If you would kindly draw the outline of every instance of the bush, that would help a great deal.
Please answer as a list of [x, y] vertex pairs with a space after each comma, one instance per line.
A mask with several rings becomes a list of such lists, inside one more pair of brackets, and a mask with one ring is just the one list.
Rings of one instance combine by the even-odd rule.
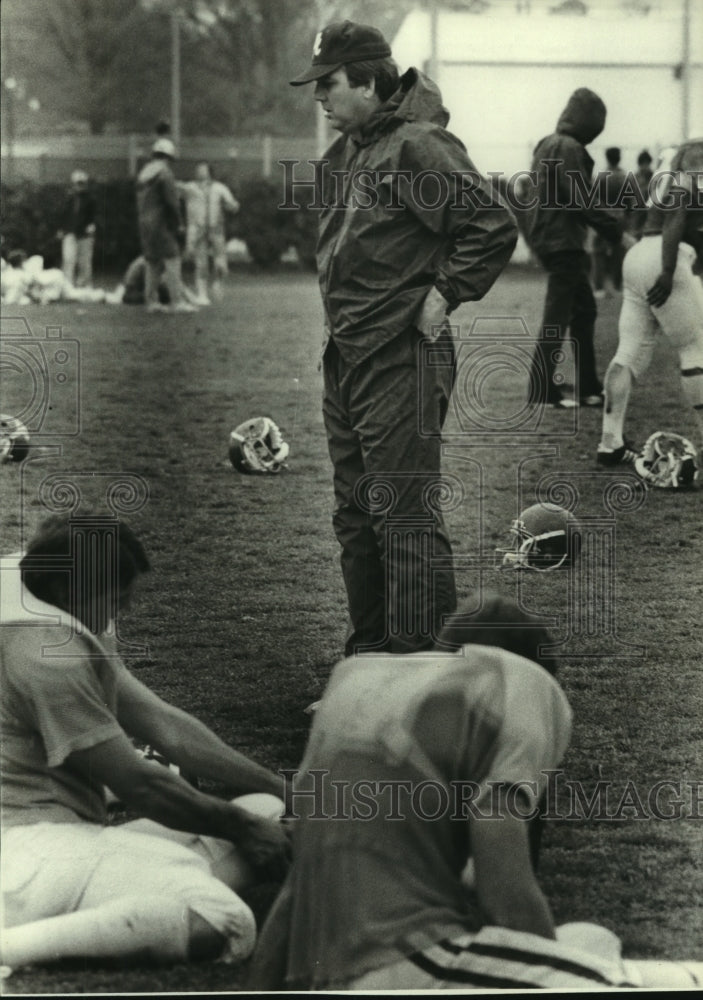
[[[241, 210], [229, 226], [229, 235], [244, 239], [254, 263], [267, 269], [275, 266], [288, 247], [295, 247], [303, 266], [313, 268], [318, 214], [303, 207], [296, 210], [278, 210], [282, 195], [279, 187], [263, 178], [243, 182], [239, 195]], [[67, 191], [64, 185], [23, 182], [13, 187], [0, 185], [0, 215], [2, 226], [4, 254], [14, 249], [24, 249], [29, 255], [42, 254], [46, 267], [61, 265], [61, 245], [56, 235]], [[92, 185], [98, 204], [97, 228], [94, 260], [96, 270], [104, 272], [122, 271], [140, 252], [135, 185], [132, 179], [119, 179]]]
[[304, 267], [315, 268], [314, 252], [317, 233], [317, 212], [308, 209], [302, 202], [299, 209], [278, 209], [284, 195], [280, 187], [265, 179], [257, 179], [242, 183], [238, 197], [242, 208], [234, 220], [231, 234], [244, 240], [254, 262], [262, 268], [274, 267], [288, 248], [294, 246]]
[[[3, 251], [22, 248], [29, 254], [42, 254], [46, 267], [61, 265], [61, 245], [57, 235], [67, 191], [65, 185], [24, 182], [11, 188], [3, 184], [0, 189], [0, 214], [2, 221]], [[97, 270], [121, 270], [140, 253], [134, 183], [130, 180], [115, 180], [103, 183], [96, 183], [91, 187], [98, 203], [96, 241], [94, 261]]]

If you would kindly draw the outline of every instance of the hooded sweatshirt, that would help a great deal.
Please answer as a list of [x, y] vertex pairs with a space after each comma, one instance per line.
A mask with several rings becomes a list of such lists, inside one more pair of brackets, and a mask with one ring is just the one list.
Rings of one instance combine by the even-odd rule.
[[398, 89], [357, 132], [341, 136], [327, 151], [324, 168], [318, 176], [321, 208], [317, 257], [321, 290], [330, 334], [347, 364], [356, 365], [415, 322], [426, 294], [435, 285], [452, 308], [465, 301], [482, 299], [510, 259], [518, 235], [514, 218], [497, 193], [477, 171], [460, 140], [445, 129], [449, 117], [435, 83], [413, 68], [402, 77]]
[[583, 251], [589, 225], [610, 243], [618, 243], [623, 226], [616, 214], [599, 205], [598, 186], [593, 180], [594, 162], [585, 147], [603, 131], [606, 117], [606, 107], [598, 95], [586, 88], [580, 88], [572, 94], [558, 121], [555, 133], [542, 139], [535, 149], [531, 168], [536, 181], [535, 194], [537, 203], [531, 212], [528, 229], [530, 246], [542, 261], [551, 254], [567, 251]]
[[177, 237], [181, 220], [178, 196], [175, 179], [171, 167], [166, 160], [160, 158], [149, 161], [142, 169], [137, 177], [137, 201], [140, 236], [144, 258], [154, 262], [179, 256], [180, 250]]

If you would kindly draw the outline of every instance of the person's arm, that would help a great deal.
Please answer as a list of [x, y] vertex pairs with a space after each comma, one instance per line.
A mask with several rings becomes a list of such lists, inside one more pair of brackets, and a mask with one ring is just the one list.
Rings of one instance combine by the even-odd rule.
[[600, 178], [597, 183], [599, 193], [594, 204], [590, 204], [589, 190], [592, 182], [588, 175], [590, 159], [585, 159], [586, 154], [574, 139], [560, 143], [558, 156], [562, 161], [557, 168], [557, 182], [560, 201], [567, 206], [565, 211], [578, 211], [586, 224], [612, 245], [622, 242], [624, 224], [619, 215], [603, 206], [605, 187], [601, 188]]
[[181, 206], [176, 181], [170, 171], [164, 171], [161, 175], [160, 179], [163, 202], [165, 207], [166, 216], [174, 231], [180, 230], [182, 223], [182, 219]]
[[284, 792], [283, 780], [270, 771], [228, 746], [201, 721], [161, 699], [125, 669], [119, 675], [117, 720], [128, 734], [152, 746], [171, 762], [201, 778], [222, 783], [234, 794], [253, 792], [268, 792], [283, 798]]
[[146, 761], [134, 748], [125, 734], [118, 734], [107, 740], [83, 750], [76, 750], [67, 757], [65, 765], [90, 783], [106, 785], [127, 808], [142, 816], [168, 827], [200, 835], [207, 835], [231, 841], [238, 847], [247, 861], [256, 869], [264, 869], [270, 877], [283, 877], [290, 857], [290, 842], [283, 824], [257, 816], [234, 804], [200, 792], [171, 770]]
[[240, 204], [225, 184], [219, 183], [218, 189], [220, 194], [222, 205], [225, 211], [235, 214], [239, 212], [240, 208]]
[[528, 826], [526, 820], [510, 815], [503, 797], [497, 817], [487, 818], [472, 815], [470, 822], [471, 840], [475, 871], [475, 885], [479, 903], [488, 921], [492, 925], [535, 934], [551, 939], [555, 939], [555, 930], [549, 906], [535, 878], [530, 856]]
[[656, 280], [647, 293], [647, 303], [656, 308], [663, 306], [670, 296], [673, 285], [673, 276], [676, 268], [679, 244], [685, 232], [687, 217], [686, 206], [682, 202], [673, 208], [665, 212], [662, 230], [662, 269]]
[[[400, 158], [398, 192], [405, 210], [412, 212], [431, 234], [445, 241], [446, 251], [437, 268], [434, 288], [430, 290], [416, 322], [431, 326], [441, 324], [445, 313], [454, 309], [462, 302], [479, 300], [486, 294], [509, 261], [517, 241], [517, 225], [511, 212], [487, 180], [479, 174], [459, 140], [444, 129], [419, 132], [404, 143]], [[421, 204], [412, 180], [425, 173], [437, 175], [443, 196]]]

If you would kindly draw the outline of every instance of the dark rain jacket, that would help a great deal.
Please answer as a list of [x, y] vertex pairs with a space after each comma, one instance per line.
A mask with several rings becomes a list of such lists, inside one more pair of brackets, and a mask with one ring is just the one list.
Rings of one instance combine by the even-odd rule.
[[322, 203], [317, 250], [317, 262], [327, 324], [343, 358], [351, 366], [359, 363], [416, 321], [424, 299], [434, 284], [454, 309], [460, 302], [482, 299], [510, 259], [518, 235], [514, 218], [488, 181], [479, 176], [460, 140], [445, 129], [449, 117], [436, 84], [413, 68], [404, 73], [398, 91], [384, 103], [358, 133], [342, 136], [327, 150], [325, 167], [318, 179]]
[[175, 257], [180, 254], [178, 235], [181, 224], [180, 206], [174, 174], [168, 162], [162, 159], [155, 159], [148, 162], [139, 173], [137, 180], [137, 201], [139, 229], [143, 255], [147, 260], [155, 262]]
[[97, 203], [93, 194], [89, 190], [77, 191], [72, 190], [68, 195], [63, 207], [60, 219], [60, 231], [65, 234], [73, 234], [78, 238], [84, 238], [87, 234], [87, 227], [96, 225]]
[[605, 105], [598, 95], [586, 88], [580, 88], [573, 93], [559, 119], [555, 133], [542, 139], [535, 148], [531, 170], [537, 181], [533, 194], [536, 203], [529, 215], [528, 240], [533, 251], [542, 260], [554, 253], [583, 250], [589, 225], [610, 243], [617, 243], [621, 237], [622, 221], [600, 204], [597, 181], [593, 179], [594, 162], [585, 147], [603, 131], [606, 117]]

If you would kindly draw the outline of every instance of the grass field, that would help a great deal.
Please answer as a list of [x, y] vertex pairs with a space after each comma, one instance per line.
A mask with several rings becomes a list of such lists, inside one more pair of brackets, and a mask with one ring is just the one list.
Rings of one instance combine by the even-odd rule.
[[[345, 598], [331, 524], [331, 473], [320, 412], [321, 378], [316, 369], [322, 312], [314, 277], [291, 272], [268, 276], [236, 272], [223, 302], [193, 316], [148, 316], [139, 307], [65, 306], [4, 311], [4, 412], [25, 408], [32, 383], [18, 345], [22, 318], [29, 322], [31, 355], [44, 337], [52, 394], [36, 450], [23, 465], [1, 468], [2, 552], [16, 550], [52, 505], [66, 497], [55, 477], [62, 477], [89, 507], [103, 502], [108, 488], [129, 476], [145, 502], [127, 518], [144, 539], [153, 564], [120, 635], [124, 641], [142, 645], [128, 664], [156, 692], [205, 720], [225, 740], [273, 769], [299, 763], [310, 719], [302, 709], [320, 694], [343, 645], [346, 627]], [[541, 864], [542, 881], [557, 921], [594, 920], [618, 932], [628, 956], [703, 959], [703, 672], [700, 621], [703, 594], [701, 493], [637, 492], [628, 473], [605, 473], [594, 466], [601, 411], [522, 413], [526, 377], [519, 361], [539, 320], [544, 288], [540, 272], [519, 268], [508, 271], [482, 303], [462, 307], [454, 316], [462, 339], [460, 372], [447, 428], [445, 471], [463, 484], [464, 500], [448, 514], [461, 596], [478, 585], [516, 595], [524, 607], [550, 622], [563, 654], [560, 678], [576, 715], [564, 776], [588, 795], [607, 792], [606, 809], [591, 817], [573, 802], [573, 784], [559, 786], [560, 817], [547, 824]], [[500, 573], [493, 568], [493, 553], [519, 509], [550, 490], [554, 499], [579, 496], [575, 513], [591, 526], [595, 541], [575, 586], [567, 571], [539, 576]], [[238, 990], [244, 971], [209, 963], [167, 970], [88, 968], [75, 964], [16, 973], [2, 984], [4, 993], [194, 992]], [[633, 395], [627, 430], [638, 443], [657, 428], [694, 435], [692, 420], [681, 403], [674, 355], [661, 343], [644, 386]], [[291, 444], [290, 470], [278, 477], [249, 478], [236, 475], [227, 459], [228, 432], [244, 418], [271, 414]], [[601, 371], [614, 351], [618, 298], [602, 302], [597, 345]], [[262, 913], [268, 897], [264, 891], [255, 903]], [[650, 790], [664, 781], [657, 805]]]

